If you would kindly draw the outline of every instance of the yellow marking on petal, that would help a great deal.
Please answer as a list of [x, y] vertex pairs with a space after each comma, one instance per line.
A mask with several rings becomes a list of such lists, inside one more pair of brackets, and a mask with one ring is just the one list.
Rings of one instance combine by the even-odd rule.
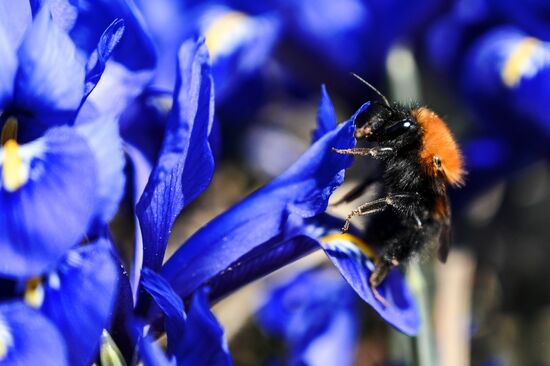
[[3, 145], [4, 154], [2, 174], [3, 185], [6, 190], [10, 192], [14, 192], [22, 186], [28, 181], [29, 175], [28, 167], [24, 162], [21, 155], [19, 146], [15, 140], [11, 139]]
[[11, 139], [16, 140], [17, 138], [17, 132], [18, 124], [17, 120], [13, 117], [9, 117], [6, 121], [2, 129], [0, 140], [0, 144], [3, 145], [9, 140]]
[[330, 234], [320, 238], [320, 242], [331, 242], [333, 241], [342, 240], [350, 242], [356, 246], [368, 257], [372, 259], [378, 260], [378, 257], [376, 253], [367, 243], [355, 236], [351, 234], [347, 233], [337, 233], [333, 234]]
[[214, 59], [224, 48], [230, 41], [233, 33], [240, 26], [248, 19], [248, 16], [244, 13], [236, 11], [230, 11], [219, 17], [211, 23], [207, 30], [204, 33], [205, 39], [205, 43], [210, 53], [211, 58]]
[[2, 173], [2, 181], [5, 189], [10, 192], [14, 192], [22, 186], [28, 181], [29, 175], [28, 166], [25, 165], [20, 152], [20, 148], [16, 141], [10, 138], [3, 146], [4, 154]]
[[39, 277], [33, 277], [27, 281], [24, 295], [24, 299], [27, 304], [35, 308], [39, 308], [42, 304], [44, 300], [44, 289], [42, 283], [42, 279]]
[[526, 37], [516, 46], [507, 59], [501, 73], [501, 77], [505, 85], [510, 88], [515, 87], [518, 85], [526, 70], [531, 58], [541, 43], [541, 41], [532, 37]]
[[0, 361], [4, 359], [6, 357], [7, 353], [7, 347], [5, 343], [0, 338]]

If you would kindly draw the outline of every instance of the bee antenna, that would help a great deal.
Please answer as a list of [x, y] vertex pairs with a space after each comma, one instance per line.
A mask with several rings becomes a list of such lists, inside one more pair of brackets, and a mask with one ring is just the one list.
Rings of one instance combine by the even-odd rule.
[[355, 73], [351, 72], [351, 75], [367, 86], [381, 97], [384, 103], [389, 107], [390, 107], [390, 104], [388, 100], [381, 92], [368, 82]]

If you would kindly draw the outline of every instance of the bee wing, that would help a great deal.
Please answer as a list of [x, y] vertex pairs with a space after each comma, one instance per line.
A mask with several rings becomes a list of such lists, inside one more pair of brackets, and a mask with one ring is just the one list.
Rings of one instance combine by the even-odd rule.
[[438, 257], [441, 262], [445, 264], [450, 249], [451, 241], [451, 215], [450, 204], [447, 196], [442, 198], [444, 207], [441, 223], [441, 229], [439, 234], [438, 243]]

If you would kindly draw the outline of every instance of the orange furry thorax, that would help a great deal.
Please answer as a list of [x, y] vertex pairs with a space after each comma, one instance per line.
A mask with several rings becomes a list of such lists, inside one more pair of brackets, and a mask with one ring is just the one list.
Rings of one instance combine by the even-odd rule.
[[465, 172], [463, 166], [463, 158], [459, 147], [446, 124], [438, 115], [429, 109], [424, 107], [416, 108], [410, 112], [419, 124], [423, 132], [422, 143], [420, 154], [420, 161], [422, 165], [426, 170], [428, 174], [434, 177], [443, 176], [447, 183], [456, 186], [462, 185]]

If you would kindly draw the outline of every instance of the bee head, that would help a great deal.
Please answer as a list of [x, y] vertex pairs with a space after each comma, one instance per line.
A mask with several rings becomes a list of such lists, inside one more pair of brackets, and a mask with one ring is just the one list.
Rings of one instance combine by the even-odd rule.
[[362, 121], [363, 125], [356, 130], [355, 138], [362, 139], [368, 142], [390, 145], [398, 149], [409, 145], [419, 141], [421, 132], [419, 124], [411, 114], [407, 112], [407, 109], [398, 105], [389, 107], [385, 105], [375, 104], [371, 110], [367, 110]]

